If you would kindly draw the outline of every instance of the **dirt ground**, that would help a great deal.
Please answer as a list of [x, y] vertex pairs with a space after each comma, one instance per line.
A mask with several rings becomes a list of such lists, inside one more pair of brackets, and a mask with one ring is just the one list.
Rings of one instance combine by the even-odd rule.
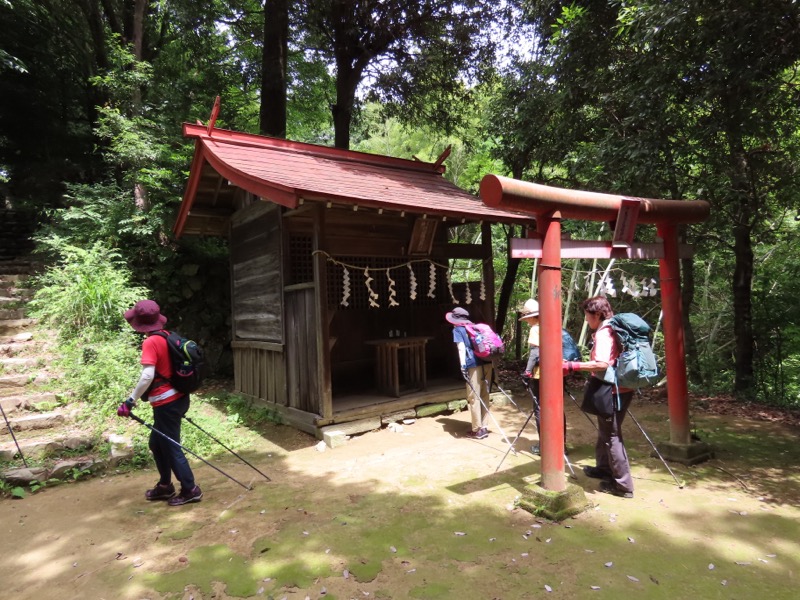
[[[469, 422], [466, 412], [419, 419], [394, 432], [386, 428], [351, 438], [345, 445], [319, 452], [316, 439], [284, 426], [268, 426], [242, 455], [271, 477], [269, 482], [227, 453], [209, 457], [213, 463], [253, 489], [249, 492], [201, 462], [194, 467], [205, 496], [201, 503], [176, 508], [144, 501], [143, 492], [157, 480], [153, 471], [118, 473], [43, 490], [22, 500], [0, 499], [3, 533], [0, 554], [0, 584], [7, 599], [46, 599], [375, 598], [521, 599], [530, 597], [618, 599], [622, 593], [647, 598], [795, 598], [800, 570], [800, 475], [795, 467], [800, 457], [797, 421], [775, 413], [744, 412], [717, 398], [695, 402], [692, 415], [696, 434], [715, 448], [716, 458], [692, 468], [670, 464], [676, 478], [687, 485], [681, 490], [633, 421], [623, 425], [637, 490], [632, 500], [598, 493], [596, 480], [585, 478], [580, 467], [593, 464], [594, 426], [567, 398], [569, 458], [577, 475], [568, 481], [581, 487], [592, 506], [561, 524], [537, 518], [514, 505], [526, 484], [524, 478], [540, 474], [540, 459], [528, 451], [537, 438], [533, 423], [523, 430], [513, 455], [493, 422], [487, 440], [473, 441], [463, 438]], [[630, 410], [655, 443], [668, 439], [667, 407], [664, 402], [636, 400]], [[521, 389], [513, 394], [522, 411], [510, 404], [493, 410], [500, 427], [512, 441], [519, 433], [530, 405]]]

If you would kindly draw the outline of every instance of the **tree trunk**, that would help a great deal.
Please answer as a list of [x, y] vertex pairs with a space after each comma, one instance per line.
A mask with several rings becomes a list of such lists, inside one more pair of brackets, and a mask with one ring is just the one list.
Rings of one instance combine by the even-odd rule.
[[264, 0], [264, 39], [262, 57], [261, 101], [260, 106], [260, 130], [261, 134], [282, 138], [286, 138], [287, 104], [287, 61], [289, 28], [288, 13], [288, 0]]
[[[144, 26], [144, 22], [149, 0], [135, 0], [130, 21], [130, 32], [127, 40], [132, 44], [135, 59], [137, 63], [143, 60], [144, 47], [145, 43], [144, 39], [145, 33]], [[143, 95], [141, 86], [135, 84], [132, 89], [132, 98], [133, 114], [137, 115], [141, 112], [142, 99]]]
[[[730, 124], [726, 129], [729, 151], [731, 200], [730, 205], [733, 215], [733, 228], [735, 263], [732, 285], [734, 316], [735, 366], [734, 395], [744, 399], [751, 399], [754, 387], [754, 344], [752, 318], [752, 286], [754, 267], [754, 258], [751, 235], [753, 221], [758, 212], [758, 199], [751, 191], [748, 174], [750, 169], [746, 152], [735, 119], [730, 119]], [[736, 106], [736, 98], [730, 101], [731, 106]]]
[[355, 100], [355, 87], [350, 84], [350, 77], [344, 76], [341, 73], [337, 74], [336, 85], [337, 95], [336, 100], [336, 104], [332, 106], [332, 112], [334, 127], [334, 147], [348, 150], [350, 141], [350, 126], [352, 121], [354, 98]]
[[749, 398], [753, 390], [754, 380], [753, 364], [754, 348], [752, 322], [752, 290], [753, 268], [753, 252], [749, 226], [740, 224], [734, 227], [735, 268], [733, 282], [735, 357], [735, 376], [734, 391], [737, 396]]
[[[509, 256], [505, 275], [501, 287], [497, 305], [496, 324], [497, 331], [502, 333], [508, 310], [509, 305], [518, 271], [520, 259], [516, 259]], [[514, 236], [514, 227], [510, 225], [507, 241]]]
[[[699, 356], [695, 334], [690, 319], [691, 310], [694, 304], [695, 286], [695, 278], [694, 263], [692, 259], [681, 259], [681, 266], [682, 280], [681, 291], [682, 321], [684, 332], [684, 345], [686, 356], [687, 373], [689, 381], [696, 384], [703, 384], [702, 371], [699, 364]], [[685, 226], [680, 228], [679, 240], [685, 243]]]
[[336, 65], [337, 69], [336, 78], [336, 104], [332, 106], [332, 111], [334, 126], [334, 144], [336, 148], [349, 149], [350, 137], [350, 128], [352, 121], [356, 91], [358, 86], [361, 81], [363, 73], [371, 58], [371, 54], [364, 52], [356, 56], [352, 56], [345, 51], [340, 52], [337, 48]]

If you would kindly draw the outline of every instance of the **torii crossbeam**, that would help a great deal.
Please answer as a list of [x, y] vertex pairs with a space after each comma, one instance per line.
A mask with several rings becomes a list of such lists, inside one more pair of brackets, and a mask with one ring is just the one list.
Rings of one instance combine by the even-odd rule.
[[[678, 244], [678, 225], [706, 221], [710, 212], [709, 204], [703, 200], [686, 201], [640, 198], [556, 188], [489, 174], [480, 183], [480, 195], [486, 205], [531, 214], [535, 219], [538, 239], [519, 240], [512, 250], [519, 257], [541, 257], [538, 299], [540, 308], [541, 338], [540, 363], [541, 372], [542, 488], [560, 492], [566, 488], [563, 458], [563, 379], [561, 375], [561, 258], [658, 258], [661, 283], [670, 428], [670, 439], [666, 454], [671, 459], [693, 463], [698, 455], [707, 454], [707, 445], [700, 448], [691, 439], [680, 285], [680, 258], [687, 256], [688, 249]], [[611, 241], [606, 243], [561, 240], [561, 222], [562, 218], [614, 222], [614, 233]], [[654, 224], [662, 241], [654, 244], [635, 244], [633, 240], [636, 224]]]

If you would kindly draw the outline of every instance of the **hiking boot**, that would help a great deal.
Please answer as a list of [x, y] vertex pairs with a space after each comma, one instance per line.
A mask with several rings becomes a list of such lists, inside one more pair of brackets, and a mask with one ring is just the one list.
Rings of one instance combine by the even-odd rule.
[[478, 440], [485, 439], [488, 435], [488, 430], [483, 427], [475, 431], [470, 431], [466, 434], [466, 438]]
[[600, 484], [599, 489], [601, 492], [606, 493], [620, 497], [625, 498], [633, 498], [634, 496], [632, 491], [627, 491], [621, 488], [615, 483], [607, 480], [603, 480]]
[[190, 503], [202, 501], [203, 493], [200, 487], [196, 486], [189, 491], [182, 489], [178, 495], [170, 499], [167, 503], [171, 506], [178, 506]]
[[609, 470], [601, 468], [588, 466], [584, 466], [583, 471], [585, 475], [591, 478], [607, 480], [613, 476]]
[[146, 500], [150, 501], [167, 500], [171, 499], [176, 493], [173, 483], [163, 484], [158, 482], [153, 488], [146, 491], [145, 494]]

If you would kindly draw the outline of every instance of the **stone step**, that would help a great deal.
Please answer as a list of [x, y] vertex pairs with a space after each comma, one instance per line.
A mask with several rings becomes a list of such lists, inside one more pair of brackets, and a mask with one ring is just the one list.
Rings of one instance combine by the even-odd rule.
[[18, 302], [28, 300], [32, 298], [34, 294], [33, 290], [25, 288], [19, 288], [12, 286], [4, 286], [0, 285], [0, 302], [8, 303], [11, 302]]
[[[29, 342], [33, 339], [33, 332], [27, 331], [22, 333], [16, 334], [12, 336], [4, 336], [0, 337], [0, 344], [13, 344]], [[50, 335], [46, 333], [48, 332], [43, 332], [43, 336]]]
[[0, 320], [19, 320], [25, 318], [25, 310], [21, 308], [8, 309], [0, 308]]
[[0, 397], [0, 405], [5, 413], [8, 415], [17, 413], [23, 410], [27, 410], [45, 404], [50, 404], [54, 405], [58, 404], [58, 400], [55, 394], [51, 393], [40, 393], [36, 394], [22, 395]]
[[92, 449], [94, 442], [93, 437], [89, 434], [81, 432], [65, 432], [56, 436], [51, 435], [22, 439], [18, 437], [16, 442], [9, 436], [0, 443], [0, 461], [9, 462], [18, 457], [20, 449], [26, 459], [40, 459], [50, 456], [54, 456], [63, 452], [84, 449]]
[[64, 414], [56, 412], [50, 412], [48, 413], [38, 413], [9, 418], [8, 424], [0, 433], [7, 436], [11, 434], [8, 427], [9, 425], [14, 432], [47, 429], [51, 429], [62, 426], [66, 423], [66, 418]]
[[[26, 387], [16, 387], [4, 386], [0, 388], [0, 398], [5, 398], [24, 395], [26, 392]], [[5, 408], [4, 404], [2, 408]]]
[[24, 280], [41, 268], [40, 264], [31, 261], [19, 260], [0, 260], [0, 281], [11, 280], [25, 281]]
[[4, 357], [0, 358], [0, 364], [7, 370], [14, 370], [18, 371], [27, 368], [34, 367], [39, 363], [39, 359], [35, 357], [20, 357], [14, 356], [12, 357]]
[[0, 390], [11, 388], [23, 387], [31, 380], [30, 376], [26, 374], [5, 374], [0, 376]]
[[[4, 262], [0, 262], [0, 288], [8, 284], [20, 284], [28, 280], [30, 276], [27, 272], [21, 272], [14, 273], [6, 272], [6, 268], [12, 266]], [[23, 263], [16, 264], [12, 270], [19, 270]], [[30, 269], [29, 264], [28, 267]]]
[[26, 347], [25, 343], [20, 342], [16, 342], [4, 343], [0, 342], [0, 357], [13, 357], [23, 351]]
[[104, 470], [113, 463], [107, 459], [103, 459], [87, 457], [88, 458], [68, 459], [58, 461], [51, 467], [35, 467], [12, 469], [3, 472], [0, 476], [9, 485], [27, 486], [37, 482], [43, 482], [55, 479], [70, 479], [75, 471], [96, 473]]
[[[44, 372], [40, 372], [35, 374], [33, 373], [13, 373], [0, 376], [0, 398], [4, 398], [12, 396], [24, 396], [37, 386], [47, 384], [51, 379], [50, 375]], [[49, 398], [40, 401], [49, 401]]]
[[36, 323], [34, 319], [15, 319], [0, 321], [0, 336], [12, 336], [23, 332]]

